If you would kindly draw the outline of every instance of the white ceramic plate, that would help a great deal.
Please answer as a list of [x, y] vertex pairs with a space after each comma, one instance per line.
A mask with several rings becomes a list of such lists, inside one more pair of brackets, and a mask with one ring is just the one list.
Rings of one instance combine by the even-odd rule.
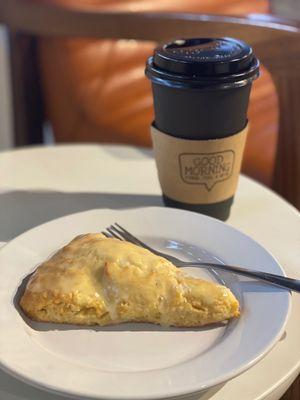
[[187, 260], [221, 261], [226, 263], [251, 267], [278, 274], [284, 273], [275, 259], [262, 247], [244, 234], [217, 220], [194, 213], [165, 208], [143, 208], [128, 210], [93, 210], [61, 218], [37, 227], [16, 238], [0, 250], [1, 279], [0, 284], [0, 358], [2, 368], [26, 382], [54, 392], [89, 398], [106, 399], [159, 399], [195, 393], [228, 380], [241, 373], [261, 359], [275, 344], [283, 332], [290, 308], [290, 295], [287, 291], [226, 273], [219, 273], [197, 268], [190, 269], [191, 274], [224, 283], [235, 293], [241, 304], [242, 316], [226, 325], [199, 329], [187, 329], [165, 328], [148, 324], [128, 324], [102, 328], [97, 328], [35, 323], [23, 317], [18, 310], [19, 287], [22, 281], [41, 262], [79, 233], [96, 232], [117, 221], [150, 244]]

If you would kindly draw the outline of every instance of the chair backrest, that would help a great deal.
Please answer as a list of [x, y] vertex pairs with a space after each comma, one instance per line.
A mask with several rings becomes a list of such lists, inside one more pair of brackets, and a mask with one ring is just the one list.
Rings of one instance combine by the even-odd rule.
[[[280, 113], [279, 132], [273, 188], [292, 203], [300, 208], [300, 125], [298, 121], [298, 115], [300, 108], [300, 26], [299, 22], [262, 15], [251, 15], [247, 17], [237, 17], [175, 13], [139, 13], [88, 11], [77, 9], [70, 9], [32, 0], [10, 0], [0, 3], [0, 21], [8, 26], [12, 34], [12, 43], [17, 42], [21, 49], [29, 45], [28, 38], [43, 36], [69, 36], [160, 41], [180, 37], [203, 36], [232, 36], [244, 40], [254, 47], [255, 51], [262, 63], [270, 72], [275, 84], [278, 96]], [[29, 91], [29, 101], [41, 104], [37, 86]], [[35, 107], [36, 116], [31, 118], [31, 124], [36, 125], [42, 120], [42, 107], [38, 106], [38, 113]], [[20, 62], [15, 62], [19, 82], [22, 75]], [[34, 47], [31, 47], [32, 57], [28, 62], [33, 61], [35, 56]], [[12, 58], [18, 59], [12, 45]], [[19, 118], [15, 125], [20, 127], [22, 123]], [[24, 45], [20, 44], [20, 38], [24, 39]], [[39, 132], [34, 139], [38, 141]], [[17, 89], [18, 79], [14, 85]], [[30, 64], [28, 68], [35, 68]], [[27, 94], [22, 93], [24, 99]]]

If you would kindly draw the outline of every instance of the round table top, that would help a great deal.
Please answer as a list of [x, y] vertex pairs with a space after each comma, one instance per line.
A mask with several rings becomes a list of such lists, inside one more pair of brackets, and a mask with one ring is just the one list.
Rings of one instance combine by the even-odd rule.
[[[49, 220], [72, 213], [95, 208], [127, 208], [145, 206], [162, 205], [154, 160], [151, 151], [127, 146], [97, 145], [62, 145], [47, 147], [33, 147], [0, 153], [0, 241], [6, 242], [24, 231]], [[239, 229], [259, 242], [275, 256], [290, 276], [300, 278], [300, 219], [297, 210], [268, 189], [248, 178], [241, 176], [230, 218], [227, 223]], [[272, 351], [262, 360], [249, 370], [222, 386], [212, 389], [201, 395], [200, 399], [223, 400], [241, 399], [245, 400], [278, 399], [300, 371], [300, 295], [293, 293], [293, 306], [285, 334]], [[27, 385], [0, 371], [0, 400], [61, 400], [67, 398], [45, 392]]]

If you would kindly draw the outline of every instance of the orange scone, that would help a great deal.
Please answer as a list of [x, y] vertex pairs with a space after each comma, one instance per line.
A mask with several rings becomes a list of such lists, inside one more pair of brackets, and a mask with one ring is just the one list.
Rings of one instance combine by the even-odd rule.
[[207, 281], [190, 277], [167, 260], [133, 244], [99, 234], [90, 233], [77, 237], [38, 267], [30, 279], [20, 302], [21, 307], [27, 316], [34, 320], [49, 322], [89, 325], [106, 325], [127, 322], [143, 322], [182, 327], [195, 327], [226, 320], [239, 316], [239, 303], [230, 290], [224, 286]]

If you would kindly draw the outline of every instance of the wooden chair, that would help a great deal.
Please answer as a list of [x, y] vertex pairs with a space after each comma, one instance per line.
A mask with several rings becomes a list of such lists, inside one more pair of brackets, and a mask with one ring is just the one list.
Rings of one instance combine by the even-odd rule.
[[300, 106], [300, 23], [294, 21], [263, 15], [252, 15], [248, 17], [236, 17], [173, 13], [141, 13], [85, 11], [77, 9], [69, 9], [31, 0], [10, 0], [0, 2], [0, 23], [6, 24], [10, 32], [14, 109], [14, 120], [17, 145], [42, 142], [43, 110], [36, 60], [36, 38], [43, 36], [70, 36], [118, 39], [130, 39], [160, 41], [168, 40], [175, 37], [206, 36], [233, 36], [244, 40], [254, 47], [257, 55], [271, 74], [278, 94], [280, 115], [279, 134], [273, 183], [272, 188], [300, 209], [300, 125], [297, 119]]

